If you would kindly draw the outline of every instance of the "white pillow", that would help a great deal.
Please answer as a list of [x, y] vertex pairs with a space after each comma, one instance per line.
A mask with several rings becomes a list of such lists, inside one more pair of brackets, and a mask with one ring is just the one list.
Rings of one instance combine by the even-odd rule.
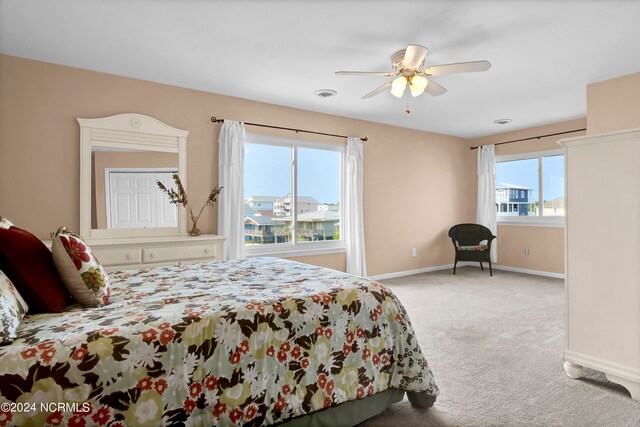
[[0, 229], [9, 229], [9, 228], [14, 225], [8, 220], [0, 216]]

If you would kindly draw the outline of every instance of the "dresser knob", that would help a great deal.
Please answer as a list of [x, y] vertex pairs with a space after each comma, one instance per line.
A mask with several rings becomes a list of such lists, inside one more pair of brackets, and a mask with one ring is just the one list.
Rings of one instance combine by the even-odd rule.
[[204, 251], [205, 254], [209, 254], [210, 253], [210, 249], [208, 248], [207, 247]]
[[157, 254], [158, 253], [152, 252], [150, 255], [151, 258], [156, 258]]
[[134, 254], [132, 253], [128, 253], [126, 257], [128, 258], [126, 259], [130, 259], [129, 260], [134, 258]]

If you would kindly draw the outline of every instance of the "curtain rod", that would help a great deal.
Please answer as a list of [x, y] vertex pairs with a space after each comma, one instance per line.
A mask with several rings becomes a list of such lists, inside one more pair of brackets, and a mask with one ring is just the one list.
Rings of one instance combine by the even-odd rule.
[[[541, 139], [539, 138], [561, 135], [586, 130], [586, 128], [580, 128], [582, 129], [577, 129], [566, 131], [555, 133], [548, 134], [532, 137], [525, 138], [514, 140], [497, 143], [493, 145], [500, 145], [513, 143], [536, 139]], [[470, 146], [470, 150], [474, 150], [485, 145], [480, 146]], [[487, 145], [491, 145], [493, 144], [485, 144]]]
[[[347, 139], [347, 136], [335, 134], [319, 132], [293, 128], [284, 127], [276, 126], [261, 124], [256, 123], [244, 122], [245, 125], [261, 127], [292, 131], [297, 133], [301, 132], [305, 133], [321, 135], [333, 137], [343, 138]], [[224, 119], [219, 119], [214, 116], [210, 118], [212, 123], [220, 123], [224, 122]], [[368, 141], [368, 137], [363, 137], [359, 139], [364, 142]]]

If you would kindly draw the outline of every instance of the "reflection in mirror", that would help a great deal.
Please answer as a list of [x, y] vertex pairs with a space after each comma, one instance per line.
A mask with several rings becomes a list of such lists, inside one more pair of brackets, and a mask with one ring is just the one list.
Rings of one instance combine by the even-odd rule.
[[119, 148], [91, 147], [91, 230], [108, 229], [178, 228], [178, 207], [169, 203], [168, 198], [161, 193], [155, 181], [160, 180], [169, 188], [174, 188], [175, 184], [172, 179], [172, 174], [178, 172], [179, 161], [177, 153], [154, 151], [143, 151]]
[[163, 180], [169, 185], [174, 185], [167, 177], [176, 171], [185, 186], [187, 170], [186, 143], [189, 132], [172, 127], [151, 117], [136, 113], [124, 113], [108, 117], [92, 119], [77, 118], [80, 128], [80, 230], [83, 237], [90, 239], [125, 239], [137, 237], [160, 237], [186, 234], [187, 222], [186, 211], [169, 204], [162, 198], [155, 183], [156, 179]]

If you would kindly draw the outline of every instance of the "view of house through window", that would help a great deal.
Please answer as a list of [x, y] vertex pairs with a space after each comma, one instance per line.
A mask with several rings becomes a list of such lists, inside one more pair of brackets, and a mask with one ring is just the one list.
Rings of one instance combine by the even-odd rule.
[[274, 145], [263, 143], [245, 143], [244, 184], [244, 224], [245, 246], [254, 247], [259, 245], [294, 246], [298, 243], [340, 240], [340, 228], [342, 151], [327, 149], [312, 148], [302, 145]]
[[498, 217], [519, 216], [564, 216], [564, 156], [560, 154], [541, 154], [533, 157], [524, 155], [520, 158], [511, 158], [507, 160], [496, 160], [496, 208]]

